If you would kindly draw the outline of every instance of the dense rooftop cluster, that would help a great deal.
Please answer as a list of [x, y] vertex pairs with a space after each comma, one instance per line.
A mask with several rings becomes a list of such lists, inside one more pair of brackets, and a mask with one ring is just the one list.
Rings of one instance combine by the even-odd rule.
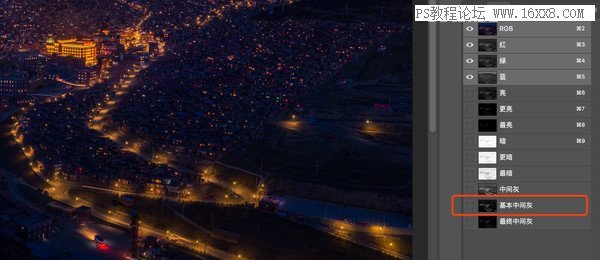
[[43, 162], [45, 174], [52, 174], [54, 170], [60, 169], [61, 173], [70, 174], [76, 177], [78, 181], [105, 184], [114, 179], [119, 178], [137, 180], [141, 183], [155, 179], [165, 179], [175, 175], [175, 171], [170, 168], [149, 163], [128, 152], [123, 151], [115, 142], [97, 135], [99, 134], [88, 127], [90, 111], [99, 103], [104, 102], [111, 81], [91, 89], [79, 91], [63, 95], [63, 97], [51, 98], [46, 102], [37, 104], [34, 108], [30, 109], [21, 120], [20, 133], [26, 137], [25, 147], [32, 147], [38, 161]]
[[[69, 205], [90, 202], [84, 208], [104, 213], [103, 205], [81, 197], [70, 198], [81, 184], [114, 191], [152, 192], [154, 196], [173, 195], [181, 198], [191, 194], [190, 187], [198, 187], [204, 201], [244, 203], [244, 217], [254, 201], [265, 210], [261, 197], [270, 183], [256, 174], [236, 174], [221, 169], [219, 164], [207, 165], [205, 160], [214, 160], [260, 136], [265, 124], [280, 120], [287, 111], [304, 109], [304, 99], [349, 62], [365, 63], [359, 56], [366, 52], [384, 54], [391, 34], [404, 31], [404, 26], [383, 16], [383, 6], [374, 6], [365, 12], [374, 16], [350, 15], [347, 3], [338, 2], [324, 10], [306, 10], [315, 0], [304, 1], [291, 15], [282, 10], [297, 0], [0, 0], [0, 75], [21, 75], [34, 70], [37, 83], [31, 92], [0, 96], [0, 114], [12, 116], [10, 132], [19, 146], [17, 161], [27, 164], [36, 173], [35, 180], [48, 186], [37, 190]], [[50, 33], [57, 39], [76, 38], [98, 46], [98, 66], [92, 68], [76, 64], [81, 57], [66, 57], [43, 50]], [[237, 254], [227, 258], [243, 258], [237, 245], [238, 233], [222, 230], [211, 222], [210, 241], [217, 236], [236, 236], [236, 246], [217, 242], [217, 247]], [[244, 233], [260, 248], [268, 248], [266, 255], [271, 256], [271, 235]], [[174, 225], [162, 212], [143, 224], [150, 229], [155, 225]], [[11, 219], [35, 227], [40, 222], [51, 223], [50, 219], [36, 217]], [[112, 209], [102, 219], [111, 222], [124, 216]], [[298, 233], [295, 225], [290, 231], [274, 226], [277, 234]], [[74, 83], [75, 79], [89, 79], [90, 84]], [[210, 184], [196, 186], [201, 177]], [[319, 230], [328, 223], [315, 222]], [[41, 236], [39, 228], [34, 227], [32, 233]], [[193, 248], [200, 246], [183, 237]], [[161, 206], [174, 207], [163, 200]], [[224, 194], [219, 201], [212, 195]], [[3, 105], [16, 102], [20, 107]], [[235, 223], [247, 224], [236, 217]], [[245, 187], [257, 187], [258, 193]], [[331, 14], [335, 19], [321, 19]], [[277, 248], [283, 254], [290, 250]], [[326, 249], [309, 253], [317, 255]], [[7, 184], [0, 177], [0, 186]], [[388, 103], [379, 105], [390, 109]], [[338, 223], [332, 223], [333, 231]]]
[[104, 28], [121, 28], [132, 24], [136, 17], [140, 15], [138, 11], [119, 1], [89, 0], [53, 0], [51, 4], [44, 0], [0, 0], [0, 42], [0, 52], [9, 51], [22, 48], [31, 48], [40, 47], [50, 33], [59, 37], [71, 37], [83, 35], [90, 35]]
[[263, 123], [271, 121], [282, 112], [295, 106], [301, 107], [300, 98], [343, 65], [368, 48], [384, 45], [386, 36], [400, 29], [398, 25], [368, 23], [359, 21], [347, 23], [305, 19], [261, 20], [238, 15], [230, 18], [212, 21], [200, 30], [193, 30], [171, 35], [169, 49], [165, 59], [150, 67], [142, 77], [141, 82], [117, 110], [112, 112], [112, 124], [118, 128], [143, 139], [150, 140], [166, 151], [178, 151], [179, 157], [214, 158], [231, 148], [250, 139]]
[[[325, 79], [334, 74], [339, 68], [370, 48], [384, 48], [389, 35], [403, 29], [399, 24], [361, 21], [336, 21], [290, 17], [270, 19], [264, 15], [277, 6], [270, 5], [270, 1], [227, 1], [215, 0], [195, 4], [189, 1], [148, 1], [143, 3], [144, 8], [133, 8], [151, 14], [143, 27], [157, 35], [163, 34], [166, 44], [166, 53], [142, 73], [119, 103], [102, 121], [103, 128], [144, 144], [139, 150], [145, 152], [149, 150], [146, 144], [150, 143], [152, 154], [166, 154], [174, 159], [192, 166], [204, 159], [218, 159], [221, 155], [253, 139], [264, 123], [272, 122], [284, 112], [293, 109], [302, 109], [302, 97], [315, 88]], [[77, 91], [56, 102], [41, 104], [25, 115], [22, 129], [27, 144], [33, 147], [38, 158], [48, 170], [56, 165], [62, 165], [61, 169], [70, 173], [87, 173], [98, 182], [102, 178], [166, 178], [177, 174], [173, 169], [149, 163], [133, 154], [121, 150], [121, 144], [99, 136], [99, 132], [90, 129], [89, 120], [110, 92], [111, 87], [120, 83], [108, 81], [88, 90]], [[194, 25], [186, 26], [188, 20], [195, 21]], [[135, 63], [133, 54], [127, 62]], [[123, 72], [115, 71], [114, 76]]]

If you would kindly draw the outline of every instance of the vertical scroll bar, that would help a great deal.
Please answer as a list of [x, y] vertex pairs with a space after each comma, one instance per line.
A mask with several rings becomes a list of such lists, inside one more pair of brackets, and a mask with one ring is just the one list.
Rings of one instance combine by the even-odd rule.
[[[428, 85], [429, 101], [428, 99], [429, 107], [429, 129], [432, 133], [437, 131], [437, 28], [438, 24], [434, 22], [430, 22], [428, 30], [429, 35], [428, 40], [428, 67]], [[430, 4], [436, 4], [437, 0], [430, 0]]]

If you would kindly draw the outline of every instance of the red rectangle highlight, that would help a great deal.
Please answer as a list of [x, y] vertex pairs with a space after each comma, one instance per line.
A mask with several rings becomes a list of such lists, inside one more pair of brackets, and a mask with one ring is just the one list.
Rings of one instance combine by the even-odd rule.
[[[511, 217], [585, 217], [589, 215], [589, 196], [585, 194], [509, 194], [489, 195], [467, 194], [455, 194], [451, 196], [451, 210], [452, 216], [459, 217], [469, 217], [488, 216]], [[564, 198], [585, 199], [585, 213], [455, 213], [455, 200], [458, 198], [528, 198]]]

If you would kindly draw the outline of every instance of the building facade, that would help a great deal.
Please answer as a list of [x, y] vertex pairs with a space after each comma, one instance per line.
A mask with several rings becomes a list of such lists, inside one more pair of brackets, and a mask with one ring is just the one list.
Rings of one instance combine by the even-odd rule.
[[23, 237], [28, 240], [34, 240], [46, 238], [50, 236], [52, 232], [52, 219], [48, 216], [36, 213], [28, 217], [16, 221], [18, 226], [20, 227], [20, 230]]
[[28, 76], [25, 72], [17, 71], [12, 71], [10, 72], [0, 73], [0, 94], [16, 96], [14, 95], [21, 95], [29, 93], [32, 89]]
[[77, 79], [79, 84], [83, 84], [87, 86], [91, 86], [95, 84], [99, 81], [99, 74], [98, 69], [94, 68], [85, 68], [87, 69], [82, 69], [77, 71]]
[[45, 44], [46, 48], [46, 53], [51, 56], [54, 55], [65, 57], [72, 57], [82, 59], [85, 65], [89, 67], [97, 64], [97, 45], [94, 41], [70, 39], [62, 40], [56, 40], [49, 38]]

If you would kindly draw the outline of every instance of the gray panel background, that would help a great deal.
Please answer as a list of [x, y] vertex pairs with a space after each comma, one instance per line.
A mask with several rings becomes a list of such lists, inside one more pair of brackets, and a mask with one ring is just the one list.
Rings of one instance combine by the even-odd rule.
[[[458, 223], [446, 213], [449, 195], [467, 187], [456, 187], [457, 181], [466, 185], [478, 182], [472, 177], [478, 166], [457, 167], [453, 160], [457, 160], [456, 132], [465, 130], [463, 143], [470, 137], [477, 139], [476, 121], [461, 116], [476, 116], [466, 114], [463, 99], [477, 105], [477, 85], [463, 88], [458, 86], [465, 79], [461, 72], [456, 77], [457, 58], [464, 64], [462, 53], [456, 54], [454, 42], [458, 42], [466, 53], [477, 53], [476, 47], [468, 48], [465, 44], [473, 39], [462, 39], [462, 24], [441, 24], [438, 38], [443, 44], [438, 45], [438, 89], [440, 98], [438, 105], [439, 144], [436, 154], [440, 154], [438, 171], [434, 178], [430, 175], [430, 189], [437, 189], [438, 195], [429, 203], [439, 203], [439, 207], [430, 204], [429, 210], [440, 211], [435, 225], [430, 227], [439, 227], [437, 245], [429, 249], [431, 259], [478, 259], [544, 259], [599, 259], [592, 256], [592, 250], [600, 251], [592, 247], [592, 234], [589, 229], [592, 217], [582, 220], [570, 218], [560, 220], [548, 218], [535, 220], [537, 229], [517, 227], [518, 231], [510, 227], [502, 227], [496, 230], [483, 230], [474, 228], [465, 223], [477, 224], [465, 217]], [[532, 139], [527, 147], [507, 146], [516, 158], [530, 158], [528, 162], [545, 163], [550, 159], [559, 159], [576, 163], [587, 163], [580, 166], [510, 166], [514, 177], [498, 179], [497, 184], [517, 182], [525, 189], [532, 190], [554, 189], [553, 185], [562, 185], [560, 190], [574, 192], [589, 191], [590, 184], [585, 182], [591, 179], [592, 155], [578, 148], [562, 147], [579, 150], [557, 151], [543, 151], [558, 148], [548, 144], [539, 144], [537, 148]], [[514, 86], [501, 86], [509, 91], [511, 96], [498, 99], [498, 103], [525, 101], [566, 101], [585, 102], [591, 99], [591, 86], [571, 86], [577, 84], [591, 84], [591, 73], [585, 70], [586, 80], [561, 81], [557, 76], [540, 73], [535, 76], [540, 84], [536, 86], [524, 86], [518, 84], [530, 84], [527, 80], [531, 72], [521, 75], [518, 71], [509, 74], [509, 79], [516, 75]], [[564, 28], [554, 23], [551, 28], [534, 31], [528, 26], [522, 26], [513, 32], [501, 32], [498, 36], [499, 40], [506, 41], [507, 49], [499, 49], [498, 54], [507, 53], [551, 53], [561, 49], [563, 54], [585, 52], [591, 48], [591, 39], [571, 39], [562, 37], [584, 37], [589, 34], [561, 32], [558, 36], [551, 31]], [[553, 133], [568, 136], [553, 145], [558, 145], [575, 136], [585, 136], [588, 142], [582, 149], [589, 148], [590, 142], [595, 148], [597, 144], [589, 135], [592, 129], [590, 118], [566, 118], [511, 118], [498, 121], [511, 121], [516, 125], [515, 129], [500, 129], [496, 135], [538, 133]], [[532, 36], [537, 37], [552, 37], [558, 39], [533, 39], [530, 46], [520, 39], [509, 37]], [[571, 93], [578, 89], [586, 89], [587, 96], [577, 96]], [[575, 128], [575, 122], [586, 122], [586, 129]], [[587, 45], [583, 48], [575, 48], [576, 41], [585, 41]], [[462, 1], [463, 4], [476, 4], [484, 1]], [[540, 155], [548, 157], [542, 160], [535, 159]], [[525, 141], [524, 135], [514, 141]], [[473, 155], [476, 160], [476, 151], [481, 149], [474, 148]], [[516, 149], [532, 148], [540, 150], [518, 150]], [[455, 0], [441, 4], [456, 4]], [[597, 72], [596, 65], [592, 62], [592, 69]], [[461, 160], [465, 161], [468, 155], [467, 151]], [[519, 3], [533, 4], [530, 0]], [[534, 108], [522, 107], [532, 112]], [[507, 168], [500, 163], [497, 168]], [[511, 67], [501, 68], [510, 72]], [[451, 234], [458, 229], [465, 231]], [[458, 98], [454, 92], [462, 92]], [[598, 26], [593, 26], [592, 30], [597, 31]], [[540, 184], [539, 179], [548, 181]], [[592, 207], [597, 204], [591, 199]], [[567, 31], [571, 25], [564, 25]], [[436, 234], [435, 230], [428, 235]], [[554, 1], [544, 1], [550, 4]], [[578, 151], [583, 153], [578, 157]], [[557, 184], [547, 184], [553, 181]], [[470, 126], [473, 130], [466, 129]]]

